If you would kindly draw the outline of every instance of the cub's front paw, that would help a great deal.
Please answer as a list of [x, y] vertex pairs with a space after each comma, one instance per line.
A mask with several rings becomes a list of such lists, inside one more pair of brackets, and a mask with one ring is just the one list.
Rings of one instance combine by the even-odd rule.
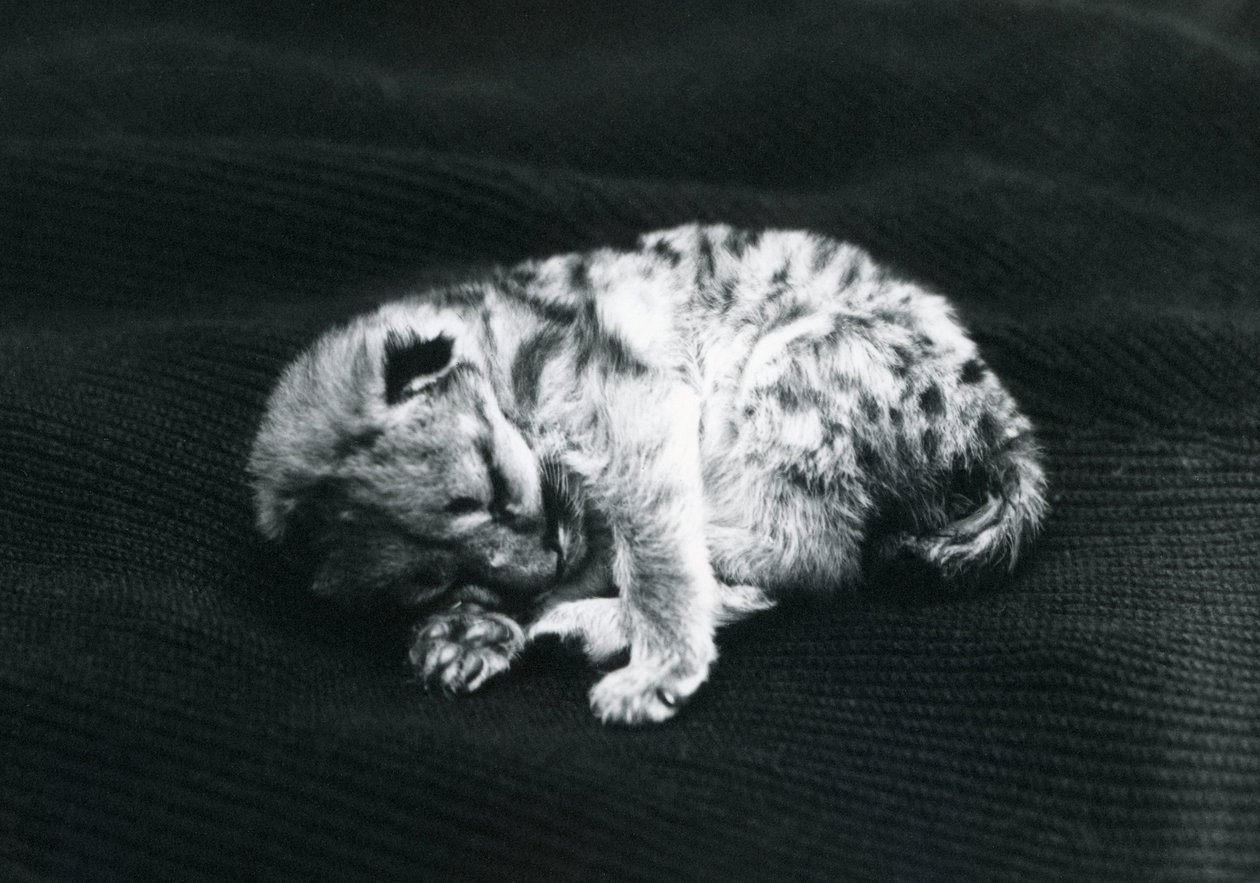
[[707, 662], [698, 667], [662, 666], [633, 661], [628, 665], [605, 676], [590, 691], [590, 702], [595, 714], [606, 724], [636, 724], [660, 722], [670, 719], [707, 678], [709, 667]]
[[524, 645], [523, 631], [517, 623], [505, 615], [474, 608], [457, 608], [431, 617], [417, 627], [409, 654], [410, 661], [417, 669], [427, 688], [441, 690], [448, 695], [468, 694], [478, 689], [490, 679], [508, 670], [513, 658]]

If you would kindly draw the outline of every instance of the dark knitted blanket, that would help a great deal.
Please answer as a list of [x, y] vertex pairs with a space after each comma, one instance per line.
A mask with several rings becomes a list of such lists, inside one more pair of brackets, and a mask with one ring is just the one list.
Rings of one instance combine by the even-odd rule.
[[[1260, 12], [1244, 2], [771, 2], [747, 11], [716, 4], [398, 3], [238, 3], [116, 4], [33, 4], [0, 27], [0, 878], [24, 881], [97, 879], [1260, 880]], [[601, 728], [585, 703], [596, 674], [557, 647], [533, 649], [510, 678], [465, 701], [425, 695], [404, 665], [408, 619], [389, 609], [351, 613], [313, 600], [254, 533], [243, 464], [266, 395], [282, 365], [325, 326], [421, 280], [485, 264], [628, 240], [641, 231], [695, 220], [807, 228], [850, 239], [955, 300], [991, 363], [1037, 423], [1051, 473], [1053, 514], [1036, 549], [1000, 589], [957, 599], [888, 579], [826, 607], [785, 609], [724, 632], [714, 678], [673, 723], [639, 730]]]

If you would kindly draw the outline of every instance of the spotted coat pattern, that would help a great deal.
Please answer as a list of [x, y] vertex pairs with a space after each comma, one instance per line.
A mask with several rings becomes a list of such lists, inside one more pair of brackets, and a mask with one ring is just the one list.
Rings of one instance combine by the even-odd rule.
[[1029, 422], [977, 351], [945, 299], [885, 270], [858, 247], [810, 233], [691, 225], [644, 235], [633, 250], [605, 249], [530, 261], [468, 283], [403, 299], [329, 333], [289, 367], [272, 397], [251, 457], [261, 529], [276, 539], [300, 529], [318, 562], [316, 588], [343, 597], [382, 591], [436, 609], [420, 623], [411, 657], [428, 683], [462, 693], [504, 670], [526, 640], [549, 634], [576, 641], [594, 658], [630, 657], [592, 689], [592, 705], [603, 720], [631, 723], [666, 719], [702, 684], [715, 657], [714, 630], [795, 592], [828, 593], [856, 586], [870, 561], [910, 557], [957, 581], [1010, 565], [1043, 516], [1045, 481]]

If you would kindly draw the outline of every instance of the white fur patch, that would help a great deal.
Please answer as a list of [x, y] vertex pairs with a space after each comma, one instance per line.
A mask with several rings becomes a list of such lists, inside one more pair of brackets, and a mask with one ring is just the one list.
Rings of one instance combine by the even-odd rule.
[[815, 450], [823, 444], [824, 428], [818, 415], [811, 411], [785, 413], [781, 419], [779, 439], [783, 443], [791, 447], [804, 450]]
[[643, 262], [635, 256], [624, 256], [592, 273], [598, 291], [596, 303], [597, 318], [604, 333], [614, 337], [642, 364], [663, 366], [668, 363], [674, 348], [675, 324], [673, 297], [666, 277], [645, 274]]
[[879, 400], [895, 400], [898, 385], [887, 366], [887, 360], [873, 341], [865, 337], [851, 336], [846, 338], [843, 346], [836, 347], [829, 355], [835, 370], [839, 373], [854, 380], [861, 389]]

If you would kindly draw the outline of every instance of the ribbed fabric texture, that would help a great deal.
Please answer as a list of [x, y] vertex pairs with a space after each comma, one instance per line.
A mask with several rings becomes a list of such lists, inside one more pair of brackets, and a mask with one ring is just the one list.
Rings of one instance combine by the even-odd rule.
[[[1260, 15], [1244, 4], [818, 3], [749, 10], [691, 4], [578, 12], [545, 4], [294, 5], [204, 4], [84, 22], [54, 4], [21, 15], [0, 51], [0, 878], [19, 880], [257, 879], [398, 880], [1260, 880], [1260, 42]], [[602, 729], [585, 704], [595, 674], [556, 647], [533, 648], [511, 678], [461, 702], [425, 695], [404, 665], [409, 620], [396, 610], [344, 611], [314, 600], [254, 533], [243, 463], [267, 393], [284, 363], [325, 326], [416, 284], [490, 262], [629, 240], [640, 231], [695, 219], [815, 229], [856, 241], [955, 300], [991, 363], [1036, 422], [1052, 476], [1052, 511], [1044, 535], [1010, 580], [991, 593], [945, 599], [916, 584], [877, 584], [828, 604], [782, 609], [722, 633], [714, 678], [673, 723], [644, 730]]]

